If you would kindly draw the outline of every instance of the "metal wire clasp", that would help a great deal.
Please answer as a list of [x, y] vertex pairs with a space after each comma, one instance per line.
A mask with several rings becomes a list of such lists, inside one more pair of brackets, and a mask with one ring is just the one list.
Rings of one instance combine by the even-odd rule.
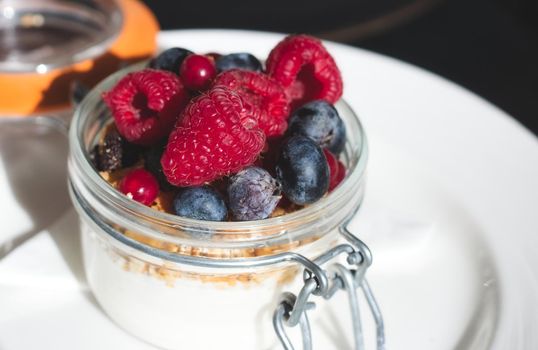
[[[279, 340], [285, 350], [295, 350], [294, 346], [287, 335], [285, 327], [294, 327], [300, 325], [302, 337], [303, 350], [312, 350], [312, 339], [310, 326], [308, 321], [307, 312], [315, 307], [315, 303], [308, 300], [313, 296], [319, 296], [329, 300], [339, 290], [347, 291], [351, 313], [354, 338], [354, 349], [359, 350], [365, 349], [357, 292], [357, 289], [361, 289], [363, 293], [376, 324], [377, 350], [385, 350], [384, 324], [380, 310], [368, 283], [365, 278], [366, 271], [372, 262], [372, 254], [366, 245], [349, 231], [346, 227], [341, 227], [340, 232], [349, 243], [337, 245], [313, 261], [306, 258], [298, 260], [305, 267], [303, 275], [304, 284], [298, 295], [288, 292], [283, 293], [273, 315], [273, 325]], [[333, 263], [325, 270], [320, 266], [343, 254], [347, 254], [346, 261], [349, 267], [337, 262]]]

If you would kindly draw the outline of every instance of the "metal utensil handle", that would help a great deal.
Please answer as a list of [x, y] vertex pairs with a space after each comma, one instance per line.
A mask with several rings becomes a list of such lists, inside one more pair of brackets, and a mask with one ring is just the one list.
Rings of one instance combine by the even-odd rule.
[[[326, 252], [313, 261], [308, 260], [309, 264], [303, 264], [304, 268], [303, 278], [304, 284], [297, 296], [289, 292], [283, 293], [273, 315], [273, 327], [282, 346], [285, 350], [295, 350], [286, 332], [286, 327], [292, 328], [300, 324], [303, 346], [304, 350], [312, 350], [312, 338], [311, 331], [307, 316], [307, 311], [315, 307], [315, 303], [310, 300], [312, 296], [320, 296], [327, 300], [332, 298], [339, 289], [347, 292], [352, 319], [354, 338], [354, 350], [364, 350], [365, 348], [357, 293], [357, 289], [361, 289], [366, 300], [373, 318], [376, 324], [376, 350], [385, 350], [385, 342], [384, 325], [381, 312], [370, 287], [365, 278], [366, 271], [372, 262], [372, 256], [369, 248], [346, 228], [342, 227], [339, 232], [351, 244], [341, 244]], [[320, 266], [343, 254], [347, 254], [347, 266], [337, 262], [333, 263], [325, 270]], [[313, 272], [311, 266], [316, 266]]]

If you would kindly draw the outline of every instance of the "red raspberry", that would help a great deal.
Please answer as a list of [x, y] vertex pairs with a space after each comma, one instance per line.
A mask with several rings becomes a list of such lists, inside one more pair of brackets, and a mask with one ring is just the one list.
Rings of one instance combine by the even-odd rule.
[[267, 137], [280, 136], [286, 131], [287, 125], [286, 119], [289, 117], [289, 103], [284, 91], [280, 84], [270, 77], [264, 74], [258, 72], [238, 69], [232, 69], [219, 74], [214, 82], [214, 86], [225, 86], [239, 93], [246, 103], [251, 105], [253, 116], [258, 120], [259, 126], [264, 132]]
[[306, 35], [293, 35], [285, 38], [271, 51], [266, 64], [268, 74], [275, 78], [285, 88], [294, 108], [312, 100], [323, 99], [333, 104], [342, 96], [343, 84], [340, 72], [334, 60], [323, 45], [320, 40]]
[[172, 128], [178, 115], [187, 102], [189, 97], [180, 80], [175, 74], [166, 71], [146, 69], [125, 76], [115, 85], [113, 89], [103, 94], [103, 99], [112, 112], [119, 133], [129, 141], [133, 143], [144, 145], [152, 144], [168, 134]]
[[229, 89], [222, 87], [214, 87], [191, 101], [184, 110], [169, 138], [166, 149], [161, 159], [163, 171], [170, 183], [177, 186], [195, 186], [214, 180], [222, 176], [234, 173], [255, 162], [265, 143], [265, 136], [258, 126], [257, 120], [252, 118], [239, 94]]

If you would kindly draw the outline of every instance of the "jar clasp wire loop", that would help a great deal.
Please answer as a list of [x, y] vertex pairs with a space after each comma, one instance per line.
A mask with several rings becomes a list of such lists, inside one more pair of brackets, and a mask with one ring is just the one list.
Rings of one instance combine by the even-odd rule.
[[[361, 289], [376, 325], [376, 350], [385, 350], [385, 335], [382, 314], [369, 285], [365, 278], [366, 272], [372, 262], [372, 256], [368, 247], [347, 229], [346, 224], [340, 228], [340, 233], [350, 243], [337, 245], [312, 261], [302, 256], [294, 260], [304, 266], [303, 280], [304, 284], [298, 295], [288, 292], [283, 293], [273, 315], [273, 325], [278, 338], [281, 344], [285, 350], [295, 350], [288, 336], [285, 327], [291, 328], [300, 325], [304, 350], [312, 350], [312, 338], [311, 331], [307, 316], [307, 311], [315, 308], [315, 303], [310, 301], [311, 296], [320, 296], [327, 300], [332, 298], [338, 290], [344, 290], [348, 295], [349, 305], [351, 313], [355, 350], [365, 350], [357, 289]], [[320, 266], [344, 254], [348, 254], [346, 261], [349, 267], [337, 262], [332, 263], [326, 271]]]
[[[279, 304], [273, 316], [273, 326], [281, 343], [286, 350], [295, 350], [295, 349], [285, 331], [285, 323], [289, 323], [290, 317], [290, 312], [296, 303], [297, 299], [294, 294], [287, 292], [282, 294]], [[303, 345], [303, 350], [312, 350], [312, 343], [311, 330], [306, 312], [296, 313], [294, 310], [294, 314], [299, 314], [298, 321], [300, 325]], [[314, 303], [309, 303], [304, 307], [309, 308], [314, 308]]]

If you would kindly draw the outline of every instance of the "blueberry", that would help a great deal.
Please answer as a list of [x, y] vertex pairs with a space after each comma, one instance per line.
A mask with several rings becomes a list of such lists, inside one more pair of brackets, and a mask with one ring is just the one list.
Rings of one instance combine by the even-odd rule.
[[167, 140], [163, 139], [144, 153], [143, 157], [144, 161], [144, 165], [145, 169], [152, 173], [157, 179], [159, 183], [160, 189], [164, 191], [170, 191], [174, 189], [174, 186], [169, 183], [166, 178], [163, 172], [161, 163], [161, 159], [167, 144]]
[[188, 55], [193, 54], [191, 51], [183, 48], [174, 47], [166, 50], [150, 61], [149, 68], [169, 71], [179, 75], [179, 70], [181, 65], [183, 61]]
[[207, 186], [201, 186], [197, 187], [191, 187], [183, 188], [176, 196], [173, 202], [173, 208], [176, 215], [194, 219], [210, 221], [224, 221], [227, 216], [227, 208], [223, 199], [217, 191], [211, 187]]
[[260, 62], [256, 57], [251, 54], [247, 53], [234, 53], [226, 55], [219, 57], [216, 61], [216, 65], [218, 72], [220, 72], [232, 69], [240, 69], [256, 71], [262, 71], [262, 66]]
[[310, 204], [320, 199], [328, 190], [330, 177], [328, 164], [321, 148], [310, 138], [300, 135], [295, 135], [286, 140], [283, 144], [276, 167], [277, 178], [282, 184], [282, 189], [287, 198], [294, 203], [299, 205]]
[[230, 178], [230, 182], [228, 189], [229, 207], [235, 219], [244, 221], [264, 219], [270, 216], [280, 199], [280, 183], [275, 179], [265, 170], [261, 168], [252, 166], [244, 169]]
[[337, 156], [344, 149], [346, 138], [346, 131], [345, 126], [334, 106], [323, 100], [317, 100], [308, 103], [297, 109], [292, 115], [289, 122], [288, 135], [302, 135], [310, 138], [316, 142], [320, 147], [325, 148]]

